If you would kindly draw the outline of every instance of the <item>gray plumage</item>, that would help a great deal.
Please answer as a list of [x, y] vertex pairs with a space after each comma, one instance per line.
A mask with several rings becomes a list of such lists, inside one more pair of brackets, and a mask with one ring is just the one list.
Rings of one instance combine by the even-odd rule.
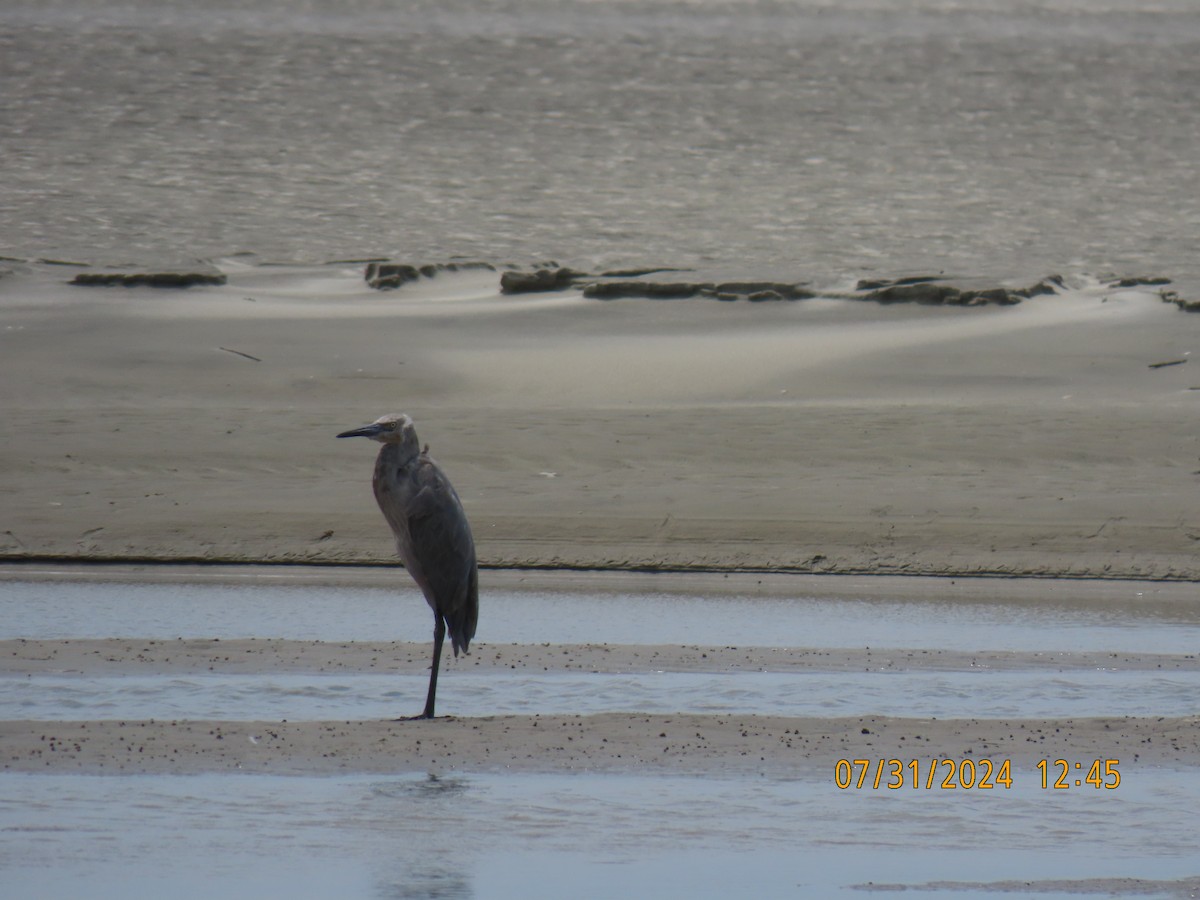
[[428, 448], [421, 450], [412, 420], [408, 415], [385, 415], [369, 425], [338, 434], [339, 438], [362, 436], [381, 442], [372, 481], [376, 500], [395, 537], [398, 555], [433, 611], [435, 618], [433, 659], [425, 710], [418, 718], [433, 718], [437, 681], [442, 645], [448, 629], [455, 655], [469, 652], [469, 644], [475, 633], [478, 614], [478, 576], [473, 538], [463, 507], [449, 480], [428, 454]]

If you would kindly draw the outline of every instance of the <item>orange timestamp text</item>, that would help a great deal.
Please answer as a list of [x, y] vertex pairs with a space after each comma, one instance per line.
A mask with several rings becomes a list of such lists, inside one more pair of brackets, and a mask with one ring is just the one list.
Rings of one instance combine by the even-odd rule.
[[[834, 767], [834, 782], [838, 789], [904, 790], [978, 790], [1011, 789], [1014, 784], [1012, 760], [934, 758], [928, 759], [878, 759], [838, 759]], [[1119, 759], [1097, 759], [1074, 763], [1065, 759], [1044, 759], [1035, 764], [1040, 776], [1040, 788], [1047, 790], [1062, 790], [1087, 787], [1110, 790], [1116, 789], [1120, 784]]]

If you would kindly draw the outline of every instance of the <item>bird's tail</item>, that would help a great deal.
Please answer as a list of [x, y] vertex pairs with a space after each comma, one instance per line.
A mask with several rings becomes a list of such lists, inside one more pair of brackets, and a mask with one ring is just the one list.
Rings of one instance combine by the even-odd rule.
[[469, 656], [469, 644], [475, 634], [478, 616], [478, 576], [476, 567], [472, 566], [466, 589], [465, 602], [457, 604], [454, 612], [445, 619], [450, 636], [454, 653], [456, 657], [460, 650]]

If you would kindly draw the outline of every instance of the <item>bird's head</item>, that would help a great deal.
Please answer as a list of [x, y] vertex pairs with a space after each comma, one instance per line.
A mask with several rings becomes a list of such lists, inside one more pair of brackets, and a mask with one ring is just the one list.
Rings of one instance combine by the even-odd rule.
[[383, 443], [396, 443], [411, 449], [411, 455], [416, 456], [419, 452], [419, 444], [413, 420], [407, 414], [387, 414], [368, 425], [343, 432], [337, 435], [338, 438], [359, 437], [367, 437]]

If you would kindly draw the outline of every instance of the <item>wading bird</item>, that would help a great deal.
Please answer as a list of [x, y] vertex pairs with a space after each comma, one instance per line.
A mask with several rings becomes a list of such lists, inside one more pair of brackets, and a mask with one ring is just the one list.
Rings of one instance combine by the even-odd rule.
[[368, 437], [382, 443], [374, 468], [373, 487], [377, 502], [395, 537], [398, 555], [434, 612], [435, 622], [432, 665], [425, 709], [416, 719], [433, 719], [440, 656], [445, 635], [449, 629], [454, 654], [469, 653], [469, 643], [475, 633], [478, 614], [478, 577], [473, 537], [464, 511], [454, 488], [436, 463], [428, 456], [428, 446], [421, 451], [413, 422], [408, 415], [385, 415], [369, 425], [340, 433], [337, 438]]

